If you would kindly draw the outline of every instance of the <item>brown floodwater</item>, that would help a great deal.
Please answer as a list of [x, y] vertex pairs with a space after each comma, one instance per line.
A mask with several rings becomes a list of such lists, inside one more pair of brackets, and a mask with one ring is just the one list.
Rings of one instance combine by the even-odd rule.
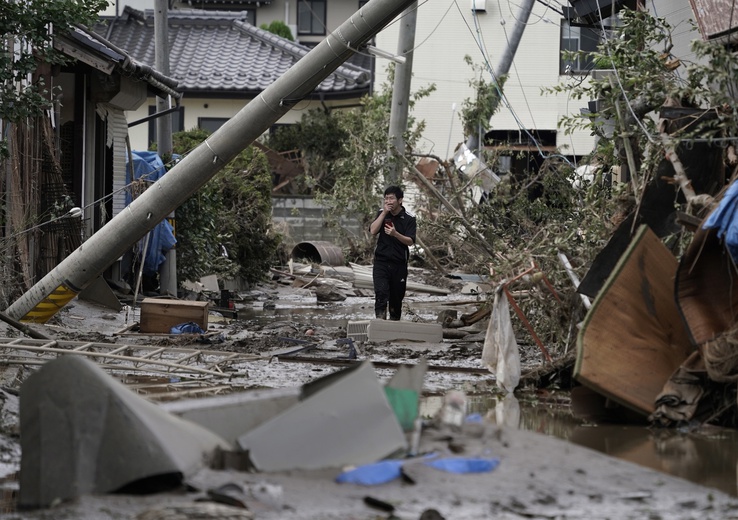
[[469, 398], [469, 412], [479, 414], [487, 420], [495, 423], [548, 435], [671, 475], [733, 495], [738, 497], [738, 431], [731, 429], [708, 427], [695, 432], [659, 428], [655, 429], [640, 425], [594, 423], [575, 417], [565, 399], [555, 400], [518, 399], [512, 396], [501, 398], [478, 396]]

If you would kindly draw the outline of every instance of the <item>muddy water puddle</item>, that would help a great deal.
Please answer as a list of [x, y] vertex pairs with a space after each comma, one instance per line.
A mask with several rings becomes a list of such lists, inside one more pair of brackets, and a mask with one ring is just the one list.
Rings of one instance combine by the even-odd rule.
[[[622, 424], [589, 423], [574, 416], [565, 398], [549, 400], [519, 400], [514, 397], [498, 398], [483, 396], [469, 397], [468, 411], [494, 423], [551, 436], [603, 453], [609, 456], [634, 463], [733, 495], [738, 497], [738, 431], [724, 428], [709, 428], [699, 432], [686, 432], [670, 429], [652, 429], [645, 426]], [[424, 413], [431, 412], [441, 405], [442, 397], [429, 397], [424, 404]]]

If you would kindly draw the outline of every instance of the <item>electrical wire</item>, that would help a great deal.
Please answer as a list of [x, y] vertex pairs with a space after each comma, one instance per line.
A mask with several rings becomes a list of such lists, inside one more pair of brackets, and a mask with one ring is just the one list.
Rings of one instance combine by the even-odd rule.
[[[653, 137], [638, 116], [636, 115], [634, 110], [623, 85], [619, 72], [615, 66], [610, 49], [608, 44], [603, 46], [613, 66], [613, 75], [616, 79], [619, 89], [623, 96], [627, 108], [641, 130], [651, 144], [657, 144], [658, 141]], [[599, 20], [603, 33], [603, 37], [607, 44], [608, 32], [605, 28], [601, 10], [598, 1], [597, 5]]]
[[[31, 226], [6, 237], [0, 238], [0, 243], [17, 237], [35, 230], [49, 224], [65, 218], [71, 218], [82, 217], [86, 209], [105, 203], [119, 193], [127, 191], [136, 183], [142, 181], [150, 181], [150, 177], [159, 173], [161, 167], [152, 172], [142, 175], [136, 180], [121, 187], [81, 207], [74, 207], [62, 215], [45, 222]], [[192, 148], [175, 160], [170, 161], [164, 165], [165, 171], [168, 171], [170, 166], [174, 165], [196, 148]]]
[[[518, 84], [532, 122], [533, 127], [537, 127], [534, 115], [526, 95], [525, 90], [515, 63], [513, 59], [511, 65], [518, 80]], [[476, 13], [473, 13], [473, 17], [475, 22], [475, 29], [476, 29], [486, 53], [487, 56], [489, 51], [486, 51], [486, 45], [483, 39], [478, 22], [478, 17]], [[502, 25], [503, 32], [508, 46], [510, 45], [510, 39], [505, 25]], [[508, 0], [508, 6], [511, 4]], [[515, 18], [519, 24], [520, 22]], [[499, 0], [498, 1], [499, 6]]]
[[499, 79], [489, 61], [484, 48], [476, 38], [474, 38], [474, 34], [472, 30], [458, 5], [457, 0], [453, 0], [467, 28], [477, 44], [487, 71], [492, 77], [494, 86], [497, 91], [499, 99], [502, 104], [509, 112], [518, 126], [519, 130], [524, 132], [537, 149], [538, 153], [543, 159], [547, 159], [551, 157], [556, 157], [560, 158], [573, 167], [576, 165], [570, 161], [569, 158], [561, 154], [548, 154], [542, 149], [542, 145], [539, 141], [522, 122], [510, 103], [508, 98], [499, 87]]

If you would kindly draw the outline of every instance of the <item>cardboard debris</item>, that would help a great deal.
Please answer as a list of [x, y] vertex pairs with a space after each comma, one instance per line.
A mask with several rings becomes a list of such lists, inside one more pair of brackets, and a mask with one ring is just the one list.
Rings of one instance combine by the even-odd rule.
[[114, 492], [139, 480], [154, 477], [186, 477], [202, 467], [218, 448], [228, 449], [230, 444], [212, 432], [167, 413], [155, 404], [138, 396], [92, 362], [79, 356], [69, 355], [48, 362], [26, 380], [20, 391], [21, 459], [19, 506], [29, 508], [48, 506], [58, 500], [67, 500], [87, 494]]
[[248, 451], [251, 462], [256, 469], [263, 471], [276, 471], [298, 469], [336, 468], [351, 464], [363, 464], [376, 461], [406, 448], [406, 438], [387, 399], [371, 363], [367, 361], [352, 367], [335, 373], [305, 385], [300, 402], [238, 438], [238, 444], [241, 449]]

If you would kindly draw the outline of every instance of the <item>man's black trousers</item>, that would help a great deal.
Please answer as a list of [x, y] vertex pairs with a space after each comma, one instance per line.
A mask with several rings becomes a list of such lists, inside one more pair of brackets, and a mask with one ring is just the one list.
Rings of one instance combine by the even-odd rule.
[[387, 314], [387, 310], [389, 307], [389, 319], [394, 320], [400, 320], [402, 311], [402, 303], [405, 296], [408, 270], [407, 263], [399, 263], [380, 261], [375, 261], [373, 267], [373, 279], [375, 295], [375, 317], [384, 319]]

